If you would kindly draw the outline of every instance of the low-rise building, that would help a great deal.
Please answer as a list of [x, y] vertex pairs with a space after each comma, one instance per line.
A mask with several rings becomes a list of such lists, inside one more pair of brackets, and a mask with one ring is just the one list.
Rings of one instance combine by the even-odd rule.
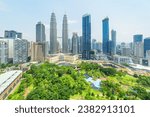
[[19, 82], [22, 76], [22, 71], [20, 70], [13, 70], [15, 71], [10, 71], [0, 75], [0, 100], [2, 100], [6, 99], [6, 98], [14, 88]]
[[133, 63], [132, 59], [133, 58], [124, 56], [114, 55], [113, 59], [114, 61], [115, 62], [119, 64], [126, 64], [124, 63], [128, 64]]
[[140, 59], [140, 64], [144, 66], [150, 66], [150, 58], [144, 58]]
[[78, 60], [79, 56], [78, 55], [64, 54], [60, 53], [62, 54], [58, 54], [49, 56], [46, 57], [46, 61], [50, 62], [51, 63], [56, 63], [61, 61], [65, 61], [68, 62], [73, 63]]

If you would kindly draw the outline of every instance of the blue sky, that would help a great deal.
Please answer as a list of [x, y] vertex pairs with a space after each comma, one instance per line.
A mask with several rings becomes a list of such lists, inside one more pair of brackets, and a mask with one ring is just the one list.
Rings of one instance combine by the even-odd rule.
[[117, 32], [117, 42], [131, 42], [134, 34], [142, 33], [146, 37], [150, 37], [150, 15], [149, 11], [150, 7], [150, 0], [0, 0], [0, 36], [4, 36], [4, 30], [15, 30], [23, 33], [23, 37], [29, 40], [35, 41], [35, 26], [38, 21], [42, 21], [46, 27], [46, 34], [48, 42], [49, 40], [49, 31], [50, 17], [52, 12], [55, 12], [57, 20], [58, 36], [61, 36], [62, 24], [62, 19], [64, 14], [66, 13], [68, 17], [69, 23], [69, 37], [71, 37], [73, 32], [77, 32], [80, 36], [82, 32], [82, 15], [87, 13], [91, 14], [92, 22], [92, 38], [96, 38], [100, 42], [102, 38], [102, 19], [108, 16], [110, 20], [110, 29], [115, 29]]

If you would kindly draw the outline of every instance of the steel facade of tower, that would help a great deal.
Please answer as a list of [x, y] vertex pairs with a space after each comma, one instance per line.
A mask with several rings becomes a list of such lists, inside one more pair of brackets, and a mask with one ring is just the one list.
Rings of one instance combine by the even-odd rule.
[[50, 28], [50, 54], [56, 54], [57, 52], [57, 26], [55, 13], [52, 13], [51, 15]]
[[68, 26], [67, 15], [64, 15], [63, 19], [63, 23], [62, 28], [63, 26], [62, 33], [62, 52], [64, 53], [68, 53]]
[[87, 14], [83, 16], [82, 19], [82, 33], [83, 45], [82, 45], [83, 47], [82, 50], [83, 48], [82, 53], [82, 58], [88, 60], [90, 59], [91, 43], [91, 16]]
[[43, 25], [41, 22], [38, 22], [36, 25], [36, 42], [46, 42], [45, 29], [44, 23]]
[[108, 17], [106, 18], [102, 21], [102, 25], [103, 27], [102, 26], [103, 34], [103, 52], [104, 54], [108, 54], [109, 52], [109, 18]]

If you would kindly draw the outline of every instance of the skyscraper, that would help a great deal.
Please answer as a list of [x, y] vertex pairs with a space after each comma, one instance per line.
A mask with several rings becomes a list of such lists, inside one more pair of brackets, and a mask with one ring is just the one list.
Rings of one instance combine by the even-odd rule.
[[81, 54], [82, 54], [82, 49], [83, 45], [82, 41], [82, 37], [81, 35], [78, 39], [78, 53]]
[[13, 39], [15, 38], [1, 38], [0, 41], [4, 41], [8, 43], [9, 44], [5, 46], [8, 46], [8, 50], [5, 50], [5, 51], [8, 56], [8, 59], [7, 57], [8, 62], [12, 62], [13, 64], [20, 63], [25, 63], [27, 62], [28, 54], [28, 41], [24, 39], [17, 38]]
[[78, 38], [79, 38], [77, 34], [78, 33], [73, 33], [72, 42], [72, 53], [74, 54], [78, 54]]
[[0, 64], [5, 63], [3, 64], [7, 64], [8, 60], [8, 44], [10, 44], [6, 41], [0, 40]]
[[45, 42], [46, 40], [45, 32], [45, 28], [44, 24], [43, 24], [40, 22], [39, 21], [36, 25], [36, 42]]
[[68, 52], [71, 53], [72, 51], [72, 39], [68, 39]]
[[142, 58], [144, 57], [144, 46], [143, 42], [135, 42], [134, 45], [134, 57], [139, 58], [137, 59]]
[[56, 54], [57, 52], [57, 26], [55, 13], [52, 13], [51, 15], [50, 28], [50, 53], [52, 54]]
[[103, 32], [103, 52], [104, 54], [108, 54], [109, 52], [109, 47], [108, 49], [109, 44], [108, 46], [109, 42], [109, 19], [107, 16], [105, 19], [104, 18], [102, 22], [103, 28], [102, 26], [103, 30], [102, 28]]
[[63, 19], [63, 23], [62, 28], [63, 26], [62, 33], [62, 52], [64, 53], [68, 53], [68, 28], [67, 15], [64, 15]]
[[150, 37], [145, 39], [144, 40], [144, 57], [146, 57], [146, 51], [150, 50]]
[[117, 31], [113, 30], [111, 32], [112, 45], [112, 49], [111, 50], [113, 55], [117, 54], [116, 53], [116, 32]]
[[112, 40], [109, 40], [108, 43], [108, 53], [107, 54], [111, 56], [113, 54], [112, 51]]
[[136, 57], [138, 59], [143, 58], [144, 54], [144, 48], [143, 39], [143, 35], [141, 34], [136, 34], [138, 35], [134, 35], [133, 38], [133, 53], [134, 57]]
[[83, 45], [82, 58], [88, 60], [90, 59], [91, 43], [91, 16], [89, 14], [85, 14], [84, 16], [83, 14], [82, 21], [82, 33]]

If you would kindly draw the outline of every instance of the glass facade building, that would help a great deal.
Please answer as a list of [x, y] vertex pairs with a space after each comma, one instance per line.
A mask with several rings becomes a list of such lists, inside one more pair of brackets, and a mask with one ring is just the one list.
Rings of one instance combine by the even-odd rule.
[[83, 16], [82, 19], [82, 34], [83, 44], [82, 57], [83, 59], [88, 60], [90, 59], [91, 43], [91, 16], [88, 14], [87, 14]]
[[4, 34], [4, 37], [7, 38], [14, 38], [12, 39], [18, 38], [22, 39], [22, 33], [14, 31], [15, 30], [9, 30], [11, 31], [6, 30]]
[[46, 36], [45, 32], [45, 28], [44, 24], [43, 24], [40, 22], [39, 21], [36, 25], [36, 42], [45, 42], [46, 41], [46, 37], [45, 34]]
[[103, 52], [104, 54], [108, 54], [109, 52], [109, 19], [107, 16], [104, 20], [103, 18], [102, 24], [102, 28], [103, 38]]
[[146, 51], [149, 50], [150, 50], [150, 37], [145, 39], [144, 40], [144, 55], [146, 58]]

